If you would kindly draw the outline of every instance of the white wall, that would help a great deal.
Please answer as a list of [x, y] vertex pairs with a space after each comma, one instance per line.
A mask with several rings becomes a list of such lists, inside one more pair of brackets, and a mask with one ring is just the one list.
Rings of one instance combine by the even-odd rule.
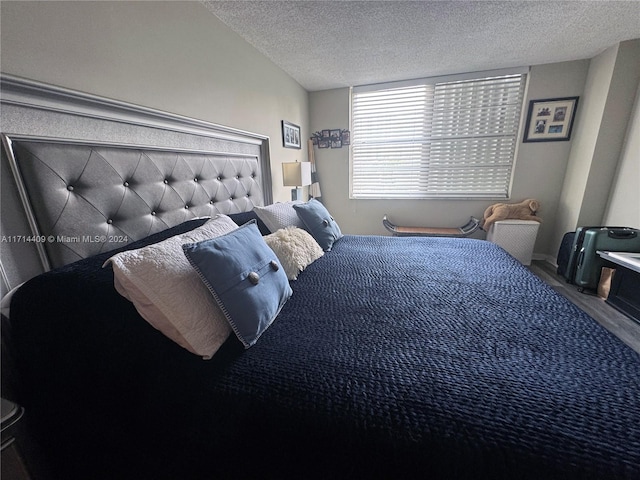
[[578, 224], [590, 166], [602, 121], [602, 116], [605, 106], [618, 48], [617, 44], [591, 60], [585, 91], [587, 95], [583, 98], [578, 110], [575, 131], [573, 148], [570, 153], [567, 173], [564, 180], [556, 225], [556, 243], [561, 232], [573, 231]]
[[[534, 252], [540, 254], [555, 258], [558, 248], [553, 242], [557, 212], [569, 156], [580, 122], [576, 116], [570, 141], [530, 143], [524, 143], [521, 136], [516, 162], [512, 192], [512, 201], [516, 202], [524, 198], [537, 198], [541, 203], [540, 217], [544, 220], [539, 230]], [[584, 87], [589, 65], [588, 59], [579, 61], [533, 66], [530, 73], [530, 81], [525, 106], [528, 106], [530, 100], [579, 96], [578, 111], [581, 107], [580, 102], [584, 101]]]
[[[481, 218], [486, 207], [498, 200], [361, 200], [349, 199], [349, 148], [336, 149], [316, 149], [315, 153], [324, 202], [344, 230], [349, 233], [366, 234], [386, 233], [380, 220], [386, 212], [395, 222], [417, 225], [452, 227], [464, 224], [471, 214]], [[520, 136], [512, 192], [510, 201], [518, 201], [528, 198], [538, 198], [542, 204], [540, 215], [543, 220], [538, 236], [535, 251], [555, 256], [555, 251], [550, 247], [556, 212], [572, 142], [523, 143]], [[588, 60], [535, 66], [531, 67], [525, 110], [530, 99], [556, 98], [582, 95], [589, 64]], [[349, 89], [337, 89], [310, 93], [310, 131], [332, 128], [349, 128]]]
[[195, 1], [107, 2], [1, 2], [1, 47], [0, 68], [2, 72], [179, 114], [270, 136], [274, 201], [290, 198], [290, 189], [282, 186], [281, 162], [306, 159], [306, 143], [301, 150], [282, 148], [280, 121], [284, 119], [302, 126], [302, 138], [308, 138], [308, 94], [300, 85], [216, 18], [201, 4]]
[[627, 134], [632, 117], [634, 101], [640, 81], [640, 40], [631, 40], [615, 45], [591, 59], [584, 94], [585, 100], [578, 112], [578, 121], [561, 195], [552, 244], [557, 248], [564, 232], [571, 231], [579, 226], [604, 224], [615, 218], [620, 225], [637, 226], [639, 203], [631, 203], [617, 211], [615, 217], [605, 214], [606, 206], [615, 198], [618, 206], [625, 201], [621, 200], [617, 189], [638, 190], [638, 179], [633, 177], [616, 180], [616, 172], [623, 170], [633, 174], [633, 162], [638, 160], [638, 151], [630, 150], [638, 133]]
[[[284, 119], [302, 126], [302, 139], [323, 128], [349, 128], [349, 90], [344, 89], [307, 93], [300, 85], [217, 19], [198, 2], [1, 2], [1, 44], [0, 71], [267, 135], [270, 139], [275, 202], [289, 199], [289, 188], [281, 186], [281, 162], [307, 159], [306, 143], [301, 150], [282, 148], [280, 122]], [[637, 208], [620, 206], [627, 202], [617, 190], [637, 192], [637, 134], [628, 133], [626, 150], [622, 141], [612, 146], [599, 129], [604, 114], [613, 119], [626, 102], [630, 111], [633, 97], [625, 92], [638, 86], [626, 80], [632, 65], [623, 64], [637, 52], [637, 42], [623, 42], [625, 55], [618, 56], [618, 45], [594, 59], [535, 66], [531, 70], [527, 99], [581, 96], [572, 142], [519, 143], [511, 201], [532, 197], [540, 199], [543, 222], [534, 251], [555, 257], [562, 232], [574, 229], [584, 211], [581, 192], [589, 181], [599, 183], [600, 176], [586, 174], [581, 164], [582, 152], [597, 152], [600, 156], [623, 152], [614, 189], [603, 194], [609, 197], [608, 217], [621, 220], [615, 223], [631, 224], [637, 220]], [[349, 161], [348, 148], [315, 150], [324, 201], [347, 233], [385, 233], [380, 220], [386, 212], [397, 222], [447, 227], [463, 224], [471, 214], [479, 216], [492, 201], [448, 200], [398, 201], [348, 199]], [[618, 159], [611, 157], [612, 164], [600, 164], [612, 183]], [[613, 84], [626, 91], [608, 104], [612, 88], [593, 86]], [[609, 130], [620, 136], [628, 130], [622, 119]], [[623, 73], [618, 83], [607, 69]], [[604, 201], [593, 200], [603, 216]], [[600, 135], [601, 143], [593, 146], [594, 136]], [[600, 111], [594, 118], [589, 112]], [[584, 187], [574, 188], [576, 181]]]
[[[600, 130], [598, 144], [594, 153], [594, 159], [587, 185], [588, 195], [583, 203], [584, 214], [580, 216], [584, 225], [593, 218], [606, 225], [604, 219], [608, 199], [613, 195], [616, 175], [623, 161], [632, 161], [633, 153], [637, 162], [640, 155], [640, 150], [628, 151], [629, 155], [625, 158], [623, 154], [627, 146], [627, 142], [633, 140], [634, 133], [628, 129], [633, 117], [634, 101], [640, 82], [640, 40], [620, 42], [610, 89], [607, 96], [607, 103], [603, 116], [603, 124]], [[635, 202], [635, 215], [631, 206], [622, 209], [618, 216], [624, 225], [640, 227], [637, 219], [640, 214], [640, 202]], [[640, 179], [636, 176], [634, 184], [638, 188]], [[622, 188], [625, 184], [624, 179], [620, 179]]]
[[627, 132], [625, 145], [618, 168], [604, 218], [603, 225], [624, 225], [640, 229], [640, 84], [639, 84], [635, 99], [632, 117]]

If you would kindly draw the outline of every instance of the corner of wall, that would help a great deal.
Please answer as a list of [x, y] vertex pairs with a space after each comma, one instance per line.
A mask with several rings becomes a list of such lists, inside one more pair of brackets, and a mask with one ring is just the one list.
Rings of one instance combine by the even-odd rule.
[[640, 229], [640, 191], [637, 187], [640, 183], [640, 80], [637, 87], [633, 109], [627, 130], [622, 151], [608, 200], [603, 221], [604, 225], [624, 225]]
[[[595, 158], [596, 149], [601, 133], [606, 108], [619, 49], [618, 43], [595, 57], [591, 59], [584, 91], [578, 109], [570, 153], [558, 207], [557, 215], [553, 233], [552, 246], [557, 251], [565, 232], [572, 231], [584, 220], [584, 205], [589, 179]], [[596, 223], [601, 221], [600, 217]]]

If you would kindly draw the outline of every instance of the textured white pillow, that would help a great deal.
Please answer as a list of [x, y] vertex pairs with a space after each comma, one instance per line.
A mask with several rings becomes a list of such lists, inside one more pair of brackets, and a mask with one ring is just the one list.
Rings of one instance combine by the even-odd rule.
[[289, 202], [277, 203], [262, 207], [263, 206], [258, 206], [254, 207], [254, 212], [273, 234], [280, 229], [292, 226], [304, 229], [305, 227], [292, 205], [303, 202], [299, 201], [291, 201]]
[[239, 227], [226, 215], [218, 215], [201, 226], [191, 231], [139, 249], [121, 252], [108, 259], [103, 266], [111, 263], [114, 273], [114, 286], [119, 293], [132, 302], [141, 316], [166, 336], [188, 350], [207, 359], [213, 355], [229, 336], [231, 329], [223, 313], [212, 298], [208, 290], [185, 256], [181, 246], [186, 243], [194, 243], [226, 234]]
[[280, 261], [289, 280], [296, 280], [299, 273], [314, 261], [321, 257], [324, 253], [322, 249], [313, 237], [306, 231], [296, 227], [289, 227], [263, 237], [268, 246], [272, 249]]

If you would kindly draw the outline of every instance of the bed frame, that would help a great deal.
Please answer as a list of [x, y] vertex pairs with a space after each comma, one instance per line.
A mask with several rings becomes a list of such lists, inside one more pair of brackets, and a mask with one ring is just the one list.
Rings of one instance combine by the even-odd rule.
[[192, 218], [220, 213], [238, 213], [272, 202], [269, 138], [265, 136], [16, 77], [4, 75], [0, 78], [2, 117], [2, 219], [3, 253], [0, 267], [2, 294], [29, 278], [45, 271], [97, 253], [121, 246]]

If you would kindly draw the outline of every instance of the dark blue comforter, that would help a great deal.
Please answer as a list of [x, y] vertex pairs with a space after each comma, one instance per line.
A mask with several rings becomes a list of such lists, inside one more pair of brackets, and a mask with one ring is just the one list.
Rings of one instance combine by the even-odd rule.
[[291, 283], [295, 294], [256, 345], [246, 351], [231, 337], [211, 361], [203, 361], [170, 342], [140, 318], [130, 303], [114, 292], [111, 271], [99, 269], [108, 253], [33, 279], [14, 296], [11, 315], [15, 352], [24, 382], [20, 400], [27, 406], [34, 434], [44, 445], [57, 478], [405, 478], [576, 479], [640, 478], [640, 356], [559, 295], [494, 244], [476, 240], [406, 237], [346, 236]]

